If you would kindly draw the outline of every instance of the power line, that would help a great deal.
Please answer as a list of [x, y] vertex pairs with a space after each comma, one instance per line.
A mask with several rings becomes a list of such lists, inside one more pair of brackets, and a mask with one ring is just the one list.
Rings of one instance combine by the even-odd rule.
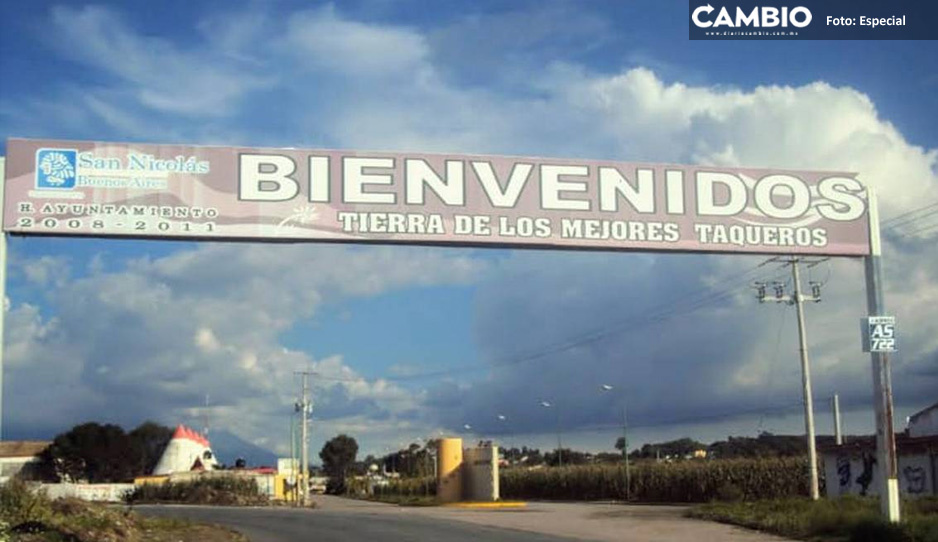
[[[913, 237], [928, 233], [938, 228], [938, 222], [932, 222], [932, 223], [921, 225], [921, 227], [908, 231], [899, 234], [908, 237]], [[935, 214], [938, 215], [938, 213]]]
[[[774, 379], [775, 368], [777, 364], [784, 325], [787, 312], [786, 310], [780, 311], [779, 323], [774, 351], [769, 367], [769, 373], [767, 381], [767, 388], [771, 389]], [[760, 418], [758, 429], [761, 430], [762, 428], [765, 416], [763, 414]]]
[[[648, 428], [694, 424], [702, 422], [725, 420], [747, 415], [766, 414], [791, 410], [803, 407], [803, 402], [799, 401], [770, 406], [756, 407], [749, 409], [726, 411], [707, 415], [687, 416], [639, 423], [629, 422], [629, 428]], [[621, 423], [599, 423], [583, 425], [571, 428], [564, 428], [565, 433], [578, 433], [598, 431], [621, 431], [622, 427]], [[514, 431], [513, 434], [522, 435], [541, 434], [541, 431]], [[501, 434], [496, 431], [491, 434]]]
[[[724, 300], [742, 287], [738, 286], [712, 291], [713, 286], [736, 280], [757, 270], [770, 262], [765, 261], [757, 265], [724, 278], [710, 286], [691, 291], [683, 297], [661, 305], [650, 314], [646, 313], [629, 318], [609, 327], [584, 334], [540, 349], [517, 355], [507, 356], [486, 365], [477, 364], [409, 375], [385, 377], [384, 380], [400, 381], [449, 376], [461, 373], [481, 371], [510, 366], [537, 360], [552, 354], [565, 351], [597, 341], [622, 331], [628, 333], [645, 326], [665, 321], [673, 317], [691, 313], [708, 305]], [[688, 303], [682, 308], [681, 303]]]
[[766, 260], [756, 265], [723, 278], [712, 284], [689, 292], [640, 315], [636, 315], [621, 321], [610, 327], [589, 332], [576, 337], [525, 353], [502, 357], [489, 364], [473, 364], [405, 375], [392, 375], [372, 379], [335, 377], [316, 375], [319, 380], [356, 383], [373, 382], [380, 380], [398, 382], [447, 377], [462, 374], [504, 368], [538, 360], [551, 355], [595, 342], [620, 332], [630, 333], [638, 329], [666, 321], [675, 317], [692, 313], [705, 307], [723, 301], [745, 286], [741, 285], [713, 290], [716, 286], [737, 280], [758, 270], [774, 260]]
[[930, 204], [908, 211], [883, 222], [883, 231], [906, 238], [916, 237], [922, 234], [930, 233], [938, 226], [938, 222], [931, 221], [932, 217], [938, 218], [938, 201]]
[[891, 229], [899, 226], [907, 222], [916, 220], [917, 218], [921, 218], [918, 214], [931, 209], [936, 209], [922, 216], [931, 215], [938, 211], [938, 202], [933, 202], [933, 203], [905, 212], [882, 221], [881, 226], [887, 229]]

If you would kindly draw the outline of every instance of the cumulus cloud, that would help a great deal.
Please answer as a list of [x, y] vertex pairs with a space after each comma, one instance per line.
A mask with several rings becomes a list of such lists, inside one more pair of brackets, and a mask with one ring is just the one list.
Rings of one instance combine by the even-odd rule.
[[[43, 399], [15, 392], [8, 419], [14, 420], [14, 431], [29, 426], [54, 430], [95, 412], [108, 419], [134, 424], [149, 416], [171, 423], [189, 415], [207, 393], [213, 400], [213, 421], [229, 430], [254, 437], [268, 433], [272, 418], [279, 420], [291, 411], [298, 386], [294, 372], [308, 368], [317, 373], [317, 417], [335, 424], [363, 416], [376, 418], [394, 416], [412, 409], [418, 398], [412, 393], [384, 380], [368, 381], [344, 363], [340, 354], [293, 351], [281, 345], [280, 334], [313, 317], [323, 302], [337, 303], [350, 298], [377, 295], [397, 288], [469, 284], [483, 274], [486, 264], [452, 251], [374, 249], [359, 250], [340, 247], [207, 245], [171, 253], [167, 256], [113, 262], [113, 271], [91, 270], [87, 275], [66, 277], [58, 286], [45, 284], [52, 317], [43, 317], [36, 306], [20, 302], [9, 315], [13, 340], [7, 347], [7, 369], [10, 381], [43, 383]], [[20, 264], [23, 269], [35, 269], [44, 259]], [[23, 410], [41, 400], [45, 408], [30, 412]], [[53, 410], [59, 413], [53, 420], [47, 414]]]
[[[69, 45], [62, 50], [84, 64], [120, 79], [122, 92], [130, 93], [142, 104], [158, 112], [211, 117], [227, 113], [247, 93], [268, 83], [263, 80], [245, 73], [230, 62], [218, 63], [210, 51], [189, 51], [180, 49], [174, 42], [162, 38], [146, 37], [135, 30], [118, 14], [106, 8], [91, 5], [80, 8], [57, 6], [51, 10], [50, 22], [61, 43]], [[113, 116], [118, 113], [105, 102], [91, 98], [88, 104], [106, 116]]]
[[[577, 68], [578, 77], [557, 77], [557, 109], [571, 111], [599, 125], [598, 145], [615, 146], [617, 154], [683, 162], [856, 171], [865, 182], [877, 189], [886, 217], [938, 198], [937, 152], [910, 144], [889, 122], [879, 117], [873, 103], [858, 90], [816, 83], [799, 87], [772, 86], [741, 90], [666, 83], [649, 70], [638, 68], [614, 76], [591, 75]], [[782, 330], [778, 311], [756, 306], [750, 296], [736, 296], [689, 316], [679, 317], [650, 330], [611, 332], [582, 345], [542, 356], [535, 362], [497, 370], [498, 379], [479, 386], [477, 401], [467, 411], [498, 401], [526, 414], [517, 422], [529, 428], [543, 427], [545, 414], [529, 407], [548, 393], [576, 407], [566, 423], [573, 428], [602, 418], [614, 424], [614, 410], [594, 411], [603, 405], [596, 392], [600, 380], [616, 381], [625, 389], [637, 417], [653, 424], [689, 413], [739, 412], [757, 406], [801, 400], [792, 314]], [[533, 347], [549, 337], [579, 337], [584, 327], [602, 331], [630, 316], [639, 323], [650, 308], [663, 306], [678, 293], [706, 290], [706, 277], [744, 268], [746, 259], [658, 256], [650, 267], [646, 258], [632, 256], [574, 257], [543, 254], [531, 267], [554, 270], [523, 282], [502, 278], [484, 286], [477, 308], [477, 331], [494, 364], [528, 340]], [[905, 238], [890, 232], [886, 267], [888, 304], [909, 326], [901, 354], [893, 359], [898, 404], [916, 407], [933, 400], [937, 324], [926, 316], [936, 301], [936, 253], [919, 249], [934, 240]], [[870, 392], [869, 364], [858, 345], [858, 318], [865, 313], [863, 269], [858, 261], [831, 262], [814, 271], [827, 276], [824, 303], [808, 308], [815, 386], [821, 396], [840, 391], [856, 408], [867, 404]], [[581, 370], [586, 363], [591, 369], [587, 376]], [[563, 267], [576, 260], [576, 269]]]

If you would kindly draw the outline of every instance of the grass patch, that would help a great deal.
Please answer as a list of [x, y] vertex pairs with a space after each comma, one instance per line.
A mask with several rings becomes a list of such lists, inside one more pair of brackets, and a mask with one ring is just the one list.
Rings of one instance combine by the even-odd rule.
[[377, 494], [367, 497], [361, 497], [367, 500], [392, 504], [396, 504], [400, 506], [437, 506], [440, 504], [435, 496], [422, 496], [410, 495], [388, 494]]
[[186, 521], [148, 518], [141, 517], [127, 509], [70, 498], [52, 500], [40, 491], [36, 491], [17, 479], [0, 486], [0, 542], [248, 542], [245, 537], [233, 531], [217, 526], [194, 524]]
[[747, 502], [717, 502], [696, 506], [687, 513], [692, 517], [728, 523], [793, 538], [814, 542], [938, 542], [938, 498], [929, 497], [904, 501], [902, 510], [903, 520], [898, 526], [889, 524], [881, 520], [878, 500], [871, 498], [844, 497], [836, 499], [822, 499], [816, 502], [801, 498], [766, 500]]

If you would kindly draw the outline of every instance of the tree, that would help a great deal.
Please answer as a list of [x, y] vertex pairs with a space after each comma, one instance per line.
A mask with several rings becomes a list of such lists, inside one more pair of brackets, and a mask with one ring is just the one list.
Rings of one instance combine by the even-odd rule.
[[543, 461], [549, 466], [570, 465], [577, 465], [589, 463], [591, 456], [589, 454], [567, 448], [563, 448], [558, 455], [558, 450], [545, 451], [543, 455]]
[[327, 486], [327, 492], [334, 494], [340, 494], [345, 492], [345, 479], [349, 468], [355, 461], [358, 449], [358, 445], [355, 439], [344, 434], [340, 434], [325, 443], [319, 454], [325, 472], [329, 479]]
[[642, 458], [654, 458], [660, 456], [662, 458], [668, 457], [673, 458], [682, 458], [692, 455], [696, 450], [707, 449], [706, 445], [689, 438], [684, 438], [661, 443], [643, 445], [641, 449], [632, 454]]
[[[803, 436], [791, 435], [776, 435], [766, 432], [761, 432], [757, 438], [745, 437], [730, 437], [726, 440], [712, 443], [709, 451], [717, 457], [724, 458], [751, 457], [749, 458], [786, 456], [799, 456], [807, 453], [807, 446]], [[818, 439], [820, 442], [823, 437]]]
[[128, 434], [139, 460], [136, 474], [148, 474], [152, 473], [173, 435], [173, 429], [151, 421], [146, 421], [133, 430]]
[[138, 457], [129, 438], [120, 426], [109, 424], [103, 425], [91, 422], [76, 426], [67, 432], [56, 436], [52, 444], [40, 454], [41, 469], [55, 480], [62, 481], [84, 481], [95, 483], [125, 481], [133, 477]]
[[145, 422], [128, 434], [118, 425], [89, 422], [74, 427], [56, 436], [50, 446], [40, 454], [40, 471], [45, 479], [56, 481], [85, 481], [93, 483], [122, 482], [137, 476], [151, 473], [172, 435], [172, 429], [152, 422]]

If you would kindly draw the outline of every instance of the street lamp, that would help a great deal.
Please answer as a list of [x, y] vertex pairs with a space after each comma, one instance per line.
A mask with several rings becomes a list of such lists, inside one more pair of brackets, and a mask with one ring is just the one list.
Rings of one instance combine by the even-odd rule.
[[[502, 414], [497, 414], [496, 417], [507, 429], [507, 417]], [[506, 449], [510, 454], [511, 445], [510, 438], [509, 438], [507, 443], [509, 445]], [[510, 457], [506, 454], [506, 460], [510, 461]], [[509, 436], [510, 437], [510, 433]]]
[[[558, 461], [558, 466], [561, 467], [563, 466], [562, 459], [562, 443], [561, 434], [560, 417], [560, 413], [559, 409], [556, 409], [557, 431], [558, 449], [557, 447]], [[555, 407], [551, 402], [545, 400], [540, 403], [542, 407], [549, 408]]]
[[[626, 476], [626, 501], [630, 501], [630, 467], [628, 455], [627, 422], [627, 414], [624, 396], [622, 402], [622, 414], [623, 446], [622, 450]], [[613, 385], [604, 384], [600, 386], [601, 392], [610, 392], [614, 390]]]

